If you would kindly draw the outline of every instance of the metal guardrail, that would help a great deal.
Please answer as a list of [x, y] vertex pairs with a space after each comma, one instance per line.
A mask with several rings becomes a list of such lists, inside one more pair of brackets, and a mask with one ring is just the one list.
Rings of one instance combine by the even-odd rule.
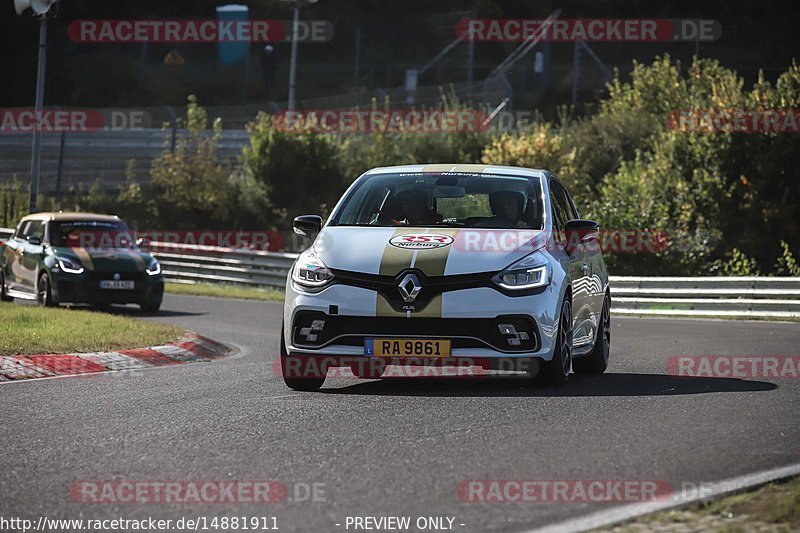
[[[632, 277], [610, 276], [613, 312], [618, 315], [715, 316], [730, 318], [800, 318], [800, 277]], [[174, 244], [152, 243], [151, 248], [160, 261], [168, 280], [181, 283], [225, 283], [256, 287], [284, 288], [289, 268], [299, 254], [255, 251], [197, 246], [183, 246], [177, 251]]]
[[283, 288], [290, 268], [298, 254], [233, 249], [194, 245], [181, 245], [179, 249], [173, 244], [153, 242], [148, 246], [161, 263], [164, 274], [170, 281], [181, 283], [223, 283], [257, 287]]
[[800, 277], [621, 277], [611, 276], [613, 308], [616, 314], [634, 314], [682, 316], [710, 316], [768, 318], [800, 318]]

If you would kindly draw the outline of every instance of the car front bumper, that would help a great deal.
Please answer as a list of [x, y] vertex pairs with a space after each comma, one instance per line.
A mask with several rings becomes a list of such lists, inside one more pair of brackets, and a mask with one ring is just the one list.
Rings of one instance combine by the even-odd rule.
[[[300, 291], [290, 280], [287, 285], [283, 322], [287, 354], [293, 355], [352, 357], [365, 356], [364, 339], [372, 337], [450, 339], [452, 343], [451, 359], [493, 360], [538, 359], [548, 361], [552, 360], [556, 341], [558, 308], [562, 296], [553, 284], [536, 293], [522, 296], [509, 296], [489, 287], [478, 287], [445, 292], [420, 312], [402, 314], [383, 305], [381, 296], [374, 290], [336, 283], [315, 294]], [[526, 332], [529, 338], [514, 346], [509, 341], [515, 335], [501, 335], [498, 325], [512, 323], [517, 332]], [[314, 320], [322, 320], [324, 325], [312, 343], [301, 332]]]
[[118, 273], [120, 281], [134, 281], [134, 289], [104, 289], [100, 287], [100, 280], [114, 280], [114, 273], [94, 272], [85, 272], [81, 274], [73, 274], [51, 271], [51, 277], [53, 282], [51, 290], [54, 300], [60, 303], [93, 304], [156, 304], [162, 302], [164, 290], [164, 275], [150, 276], [143, 272]]

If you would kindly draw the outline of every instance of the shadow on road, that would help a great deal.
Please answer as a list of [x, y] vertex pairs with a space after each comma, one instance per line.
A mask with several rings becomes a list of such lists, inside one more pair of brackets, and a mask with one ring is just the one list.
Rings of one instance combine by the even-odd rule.
[[455, 377], [385, 378], [380, 380], [366, 381], [340, 388], [323, 388], [320, 392], [332, 394], [461, 397], [495, 397], [510, 396], [554, 397], [631, 396], [661, 396], [729, 392], [769, 391], [778, 388], [776, 383], [732, 378], [682, 377], [654, 374], [608, 373], [600, 376], [586, 376], [572, 375], [568, 384], [564, 387], [528, 386], [521, 377]]

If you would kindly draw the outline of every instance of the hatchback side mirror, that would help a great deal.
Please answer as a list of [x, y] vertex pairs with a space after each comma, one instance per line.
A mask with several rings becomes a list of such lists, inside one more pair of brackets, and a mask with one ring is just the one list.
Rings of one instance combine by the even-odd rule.
[[307, 237], [312, 241], [314, 240], [317, 234], [321, 231], [322, 219], [319, 215], [302, 215], [295, 218], [293, 222], [293, 230], [296, 234]]
[[580, 244], [588, 243], [598, 238], [600, 230], [600, 226], [598, 222], [590, 220], [579, 219], [575, 219], [567, 222], [565, 226], [565, 230], [567, 241], [567, 250], [572, 251]]
[[151, 244], [151, 240], [149, 238], [143, 237], [139, 237], [136, 242], [137, 246], [143, 249], [147, 249], [149, 248]]

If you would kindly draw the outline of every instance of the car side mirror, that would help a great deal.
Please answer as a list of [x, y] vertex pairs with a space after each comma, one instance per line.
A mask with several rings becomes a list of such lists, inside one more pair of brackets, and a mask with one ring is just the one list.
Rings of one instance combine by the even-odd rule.
[[27, 242], [32, 245], [40, 245], [42, 244], [42, 240], [40, 237], [36, 236], [28, 236], [27, 238]]
[[143, 249], [147, 249], [149, 248], [151, 244], [151, 240], [149, 238], [141, 237], [139, 238], [138, 238], [136, 242], [137, 246]]
[[600, 226], [598, 222], [590, 220], [579, 219], [575, 219], [567, 222], [565, 226], [565, 230], [567, 241], [567, 251], [570, 252], [576, 248], [580, 244], [588, 243], [598, 238], [600, 230]]
[[293, 230], [296, 234], [307, 237], [313, 242], [317, 234], [321, 231], [322, 221], [322, 217], [318, 215], [302, 215], [295, 218], [293, 222]]

